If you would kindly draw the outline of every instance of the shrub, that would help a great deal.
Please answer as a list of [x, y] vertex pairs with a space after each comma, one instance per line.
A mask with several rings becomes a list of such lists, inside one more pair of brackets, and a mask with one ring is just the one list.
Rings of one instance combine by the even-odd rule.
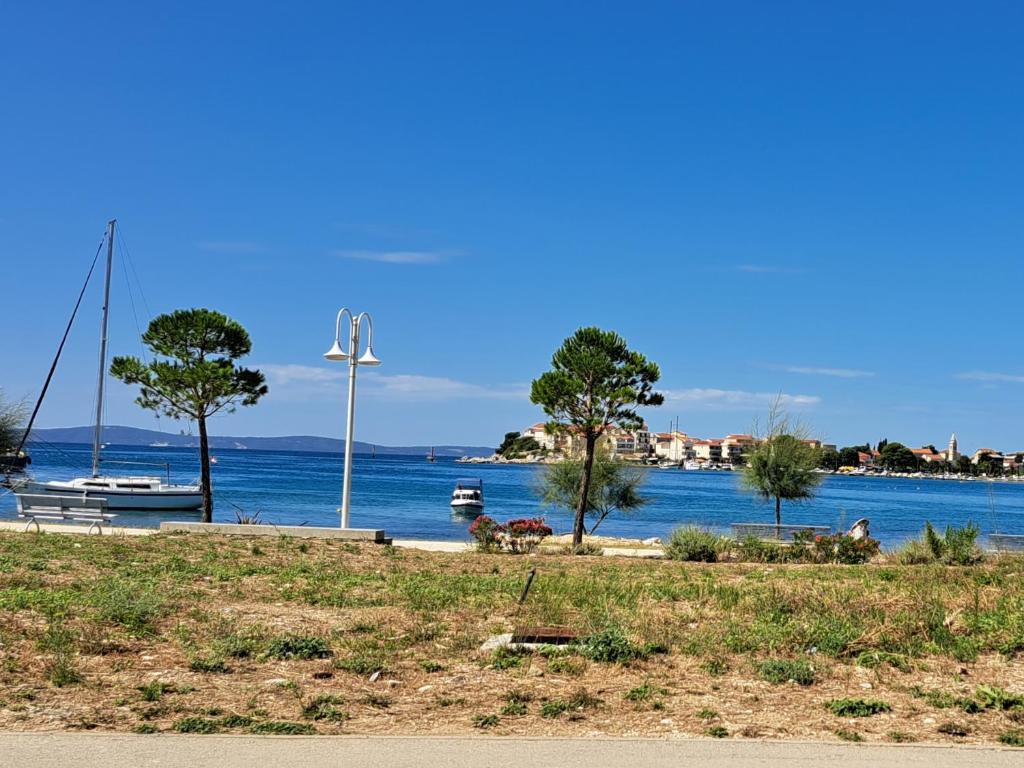
[[623, 695], [626, 700], [639, 703], [650, 699], [657, 695], [663, 695], [667, 694], [667, 689], [653, 685], [648, 682], [640, 686], [631, 689]]
[[254, 724], [250, 727], [249, 732], [253, 734], [270, 735], [312, 735], [316, 733], [316, 729], [311, 724], [285, 721], [267, 721]]
[[693, 562], [717, 562], [721, 556], [729, 551], [730, 543], [728, 539], [696, 526], [683, 526], [672, 531], [665, 549], [665, 554], [669, 559]]
[[1024, 747], [1024, 732], [1018, 731], [1010, 731], [1002, 733], [998, 738], [999, 742], [1005, 745], [1015, 747]]
[[246, 715], [231, 714], [221, 718], [218, 722], [223, 728], [237, 728], [250, 726], [253, 722], [253, 718]]
[[866, 717], [892, 711], [891, 705], [885, 702], [874, 700], [845, 698], [831, 700], [826, 704], [826, 708], [835, 715], [841, 717]]
[[729, 735], [729, 731], [724, 726], [716, 725], [706, 729], [705, 734], [713, 738], [727, 738]]
[[964, 527], [948, 526], [941, 536], [930, 523], [926, 522], [921, 538], [907, 542], [897, 554], [898, 561], [907, 565], [915, 564], [942, 563], [949, 565], [970, 565], [978, 563], [984, 559], [984, 554], [976, 543], [981, 529], [970, 520]]
[[600, 633], [584, 638], [578, 646], [579, 653], [586, 658], [594, 661], [608, 663], [625, 663], [635, 659], [641, 658], [645, 655], [642, 649], [633, 644], [618, 628], [610, 628]]
[[141, 692], [143, 701], [151, 702], [155, 702], [160, 700], [164, 693], [170, 692], [174, 692], [174, 687], [157, 680], [154, 680], [136, 689]]
[[1004, 689], [992, 686], [981, 685], [976, 688], [975, 695], [981, 708], [987, 709], [1008, 710], [1024, 709], [1024, 695], [1011, 693]]
[[592, 695], [584, 688], [579, 688], [566, 700], [553, 700], [545, 702], [541, 705], [540, 712], [541, 716], [547, 718], [555, 718], [570, 710], [580, 711], [591, 708], [595, 708], [602, 704], [602, 700]]
[[225, 674], [231, 671], [222, 657], [214, 655], [215, 656], [197, 657], [193, 658], [190, 662], [190, 670], [197, 672], [204, 673]]
[[498, 725], [500, 721], [498, 715], [494, 714], [482, 715], [484, 714], [478, 714], [473, 717], [473, 725], [478, 728], [485, 729], [494, 727]]
[[514, 519], [500, 525], [486, 515], [477, 518], [469, 528], [470, 535], [476, 540], [478, 549], [485, 552], [504, 551], [514, 554], [527, 554], [535, 551], [543, 540], [552, 535], [552, 529], [546, 525], [542, 517]]
[[342, 722], [349, 719], [349, 714], [339, 707], [345, 703], [343, 698], [332, 695], [321, 695], [316, 697], [302, 707], [302, 717], [316, 721], [325, 720], [337, 722]]
[[269, 658], [284, 660], [298, 659], [303, 660], [328, 658], [332, 656], [333, 652], [327, 639], [319, 636], [289, 634], [273, 639], [268, 643], [265, 655]]
[[740, 539], [735, 548], [738, 559], [744, 562], [771, 563], [782, 563], [790, 561], [792, 557], [791, 548], [776, 542], [763, 540], [753, 535], [749, 535]]
[[859, 733], [845, 729], [840, 729], [836, 731], [836, 736], [841, 740], [851, 742], [863, 742], [864, 738]]
[[510, 701], [501, 709], [501, 714], [505, 716], [523, 716], [527, 714], [528, 710], [527, 705], [521, 701]]
[[497, 549], [497, 532], [498, 524], [490, 517], [486, 515], [481, 515], [475, 519], [469, 528], [469, 534], [476, 541], [477, 547], [480, 551], [489, 552], [493, 551]]
[[507, 646], [502, 646], [496, 649], [490, 660], [490, 665], [493, 669], [500, 670], [510, 669], [521, 666], [522, 662], [522, 657], [529, 654], [529, 651]]
[[813, 542], [812, 555], [814, 561], [820, 563], [849, 564], [863, 564], [879, 553], [880, 546], [878, 541], [870, 538], [856, 539], [846, 534], [815, 536]]
[[808, 686], [814, 683], [814, 670], [810, 663], [805, 660], [769, 659], [760, 663], [759, 672], [762, 678], [771, 683], [780, 684], [792, 681], [804, 686]]
[[181, 733], [210, 734], [220, 732], [221, 726], [217, 721], [200, 717], [186, 717], [174, 723], [173, 728], [176, 732]]
[[72, 630], [65, 626], [61, 618], [55, 617], [50, 619], [46, 629], [39, 642], [40, 649], [52, 652], [52, 656], [46, 663], [47, 675], [51, 683], [58, 688], [82, 682], [82, 677], [77, 668], [76, 663], [78, 650], [76, 636]]

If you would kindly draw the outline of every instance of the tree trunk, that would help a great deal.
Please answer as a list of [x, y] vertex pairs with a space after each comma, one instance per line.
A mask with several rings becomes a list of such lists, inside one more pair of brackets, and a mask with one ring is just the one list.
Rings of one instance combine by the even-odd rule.
[[781, 532], [779, 528], [781, 525], [781, 497], [777, 496], [775, 498], [775, 514], [776, 532], [777, 538], [781, 538]]
[[208, 436], [205, 417], [200, 417], [198, 421], [200, 444], [201, 478], [201, 484], [203, 499], [202, 522], [207, 523], [212, 522], [213, 503], [212, 498], [212, 486], [210, 474], [210, 462]]
[[589, 493], [595, 449], [596, 437], [588, 434], [586, 438], [584, 463], [581, 478], [580, 495], [578, 500], [574, 523], [572, 544], [574, 548], [581, 546], [584, 533], [585, 515], [587, 510]]

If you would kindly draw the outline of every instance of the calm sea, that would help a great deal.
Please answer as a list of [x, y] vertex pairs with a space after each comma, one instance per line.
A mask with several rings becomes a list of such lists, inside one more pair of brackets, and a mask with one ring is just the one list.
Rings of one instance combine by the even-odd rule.
[[[466, 540], [469, 521], [452, 515], [448, 502], [457, 477], [480, 477], [484, 483], [487, 514], [500, 519], [543, 514], [558, 533], [569, 530], [572, 516], [565, 510], [541, 507], [534, 492], [542, 467], [518, 465], [460, 465], [447, 458], [430, 465], [423, 456], [355, 456], [351, 521], [353, 527], [382, 528], [396, 538]], [[890, 546], [917, 534], [927, 519], [937, 526], [960, 525], [973, 519], [984, 531], [1024, 534], [1024, 484], [827, 476], [814, 501], [783, 505], [783, 522], [847, 526], [862, 516], [870, 519], [872, 534]], [[337, 525], [343, 463], [339, 454], [218, 449], [213, 469], [216, 521], [234, 521], [236, 512], [260, 513], [262, 521], [281, 524]], [[692, 523], [726, 532], [732, 522], [772, 522], [773, 508], [739, 489], [734, 473], [650, 469], [643, 492], [652, 502], [630, 518], [608, 518], [598, 532], [635, 538], [664, 537], [679, 524]], [[110, 446], [103, 452], [106, 461], [170, 462], [172, 480], [191, 483], [199, 472], [195, 449]], [[62, 479], [89, 471], [89, 446], [59, 444], [33, 447], [33, 474], [40, 479]], [[159, 515], [123, 514], [117, 523], [156, 527]], [[109, 473], [160, 473], [158, 467], [108, 465]], [[0, 518], [15, 517], [14, 497], [8, 492], [0, 495]], [[174, 513], [169, 519], [198, 519], [198, 514]]]

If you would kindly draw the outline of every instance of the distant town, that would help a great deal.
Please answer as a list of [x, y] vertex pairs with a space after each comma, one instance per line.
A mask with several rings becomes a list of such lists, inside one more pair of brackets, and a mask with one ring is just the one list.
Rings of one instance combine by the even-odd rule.
[[[1002, 451], [985, 447], [968, 454], [959, 452], [957, 437], [954, 433], [942, 451], [933, 445], [910, 447], [898, 442], [883, 439], [873, 446], [869, 444], [841, 447], [815, 439], [804, 439], [805, 443], [820, 452], [821, 471], [849, 474], [899, 474], [970, 477], [1020, 477], [1024, 471], [1024, 451]], [[729, 434], [721, 438], [704, 438], [692, 436], [682, 431], [652, 432], [646, 426], [636, 430], [610, 428], [602, 437], [599, 444], [610, 456], [628, 461], [668, 467], [677, 466], [693, 470], [731, 470], [744, 466], [746, 453], [763, 439], [750, 434]], [[556, 461], [579, 452], [578, 437], [571, 431], [551, 433], [544, 423], [537, 423], [519, 432], [507, 433], [504, 441], [492, 457], [477, 457], [470, 461], [502, 461], [524, 463]]]

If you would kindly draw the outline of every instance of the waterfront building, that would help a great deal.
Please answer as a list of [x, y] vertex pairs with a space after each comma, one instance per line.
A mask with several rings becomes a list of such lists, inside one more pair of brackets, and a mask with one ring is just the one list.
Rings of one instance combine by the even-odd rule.
[[951, 463], [956, 463], [960, 456], [956, 435], [954, 432], [951, 436], [945, 455], [945, 460]]
[[522, 437], [532, 437], [545, 450], [553, 451], [560, 447], [560, 441], [557, 436], [547, 433], [544, 423], [537, 423], [520, 433]]

